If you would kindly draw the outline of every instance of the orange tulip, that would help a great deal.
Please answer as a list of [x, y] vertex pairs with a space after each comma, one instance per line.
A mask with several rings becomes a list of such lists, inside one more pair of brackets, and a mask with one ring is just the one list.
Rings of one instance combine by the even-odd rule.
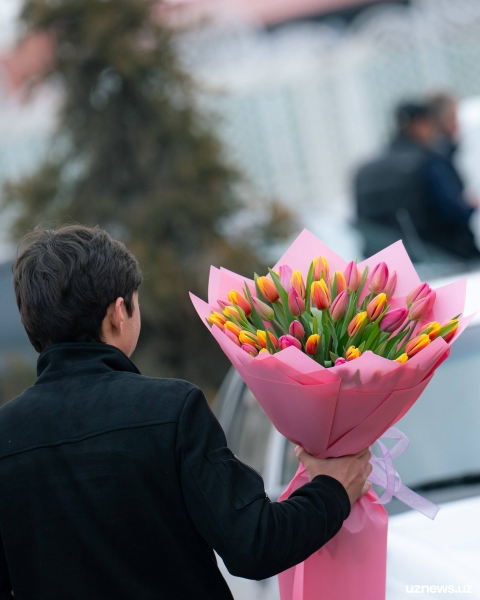
[[269, 350], [265, 348], [261, 348], [259, 352], [259, 356], [261, 354], [266, 354], [270, 355], [270, 354]]
[[212, 312], [207, 319], [208, 321], [211, 325], [215, 325], [222, 330], [224, 329], [224, 325], [226, 321], [226, 319], [224, 316], [217, 312]]
[[310, 355], [314, 355], [316, 351], [316, 349], [320, 341], [320, 335], [318, 334], [314, 334], [309, 336], [307, 340], [305, 345], [305, 349], [306, 353]]
[[226, 321], [224, 325], [224, 329], [229, 331], [236, 335], [238, 338], [241, 332], [242, 334], [242, 329], [236, 324], [230, 321]]
[[443, 336], [443, 338], [447, 343], [451, 341], [455, 335], [457, 331], [459, 323], [457, 319], [453, 320], [451, 320], [446, 323], [443, 327], [456, 323], [453, 329]]
[[306, 293], [304, 281], [301, 272], [295, 269], [292, 274], [290, 285], [295, 289], [299, 297], [304, 300], [306, 296]]
[[353, 318], [348, 326], [347, 330], [349, 337], [353, 337], [364, 325], [367, 317], [366, 311], [364, 311], [359, 313]]
[[440, 323], [433, 321], [435, 322], [428, 323], [422, 331], [423, 334], [427, 334], [432, 341], [437, 338], [440, 332], [441, 328], [441, 327]]
[[275, 285], [272, 280], [265, 276], [259, 277], [256, 282], [262, 294], [266, 300], [272, 303], [277, 301], [279, 299], [279, 295]]
[[407, 362], [409, 357], [408, 356], [406, 353], [404, 353], [398, 357], [398, 358], [394, 361], [402, 364], [406, 362]]
[[[266, 336], [267, 332], [262, 330], [258, 330], [257, 333], [258, 344], [263, 348], [267, 348], [267, 341]], [[274, 348], [278, 348], [278, 342], [276, 337], [270, 332], [268, 332], [271, 341]]]
[[417, 336], [408, 342], [405, 347], [405, 352], [408, 356], [410, 358], [417, 354], [421, 350], [427, 346], [431, 341], [428, 335], [422, 334]]
[[336, 291], [337, 295], [346, 290], [347, 288], [347, 283], [344, 275], [343, 272], [339, 271], [335, 271], [334, 276], [332, 277], [331, 286], [332, 289], [336, 281]]
[[239, 335], [239, 341], [243, 344], [249, 344], [253, 346], [255, 346], [258, 344], [258, 340], [255, 334], [252, 333], [247, 331], [242, 331]]
[[327, 259], [323, 256], [320, 256], [313, 259], [313, 271], [314, 281], [318, 281], [322, 279], [328, 282], [329, 274], [329, 267]]
[[351, 346], [347, 349], [346, 354], [346, 360], [349, 362], [361, 356], [361, 351], [357, 348], [355, 346]]
[[228, 300], [242, 309], [246, 316], [250, 315], [252, 310], [251, 306], [249, 302], [244, 295], [236, 290], [232, 290], [228, 295]]
[[368, 305], [366, 310], [368, 319], [372, 322], [377, 320], [380, 316], [384, 310], [385, 306], [387, 302], [387, 297], [385, 293], [380, 293], [371, 300]]
[[230, 319], [237, 320], [241, 320], [241, 317], [238, 311], [235, 307], [231, 306], [226, 306], [224, 310], [223, 311], [223, 315]]
[[315, 305], [318, 310], [326, 310], [330, 305], [331, 298], [329, 289], [327, 285], [323, 279], [319, 281], [314, 281], [311, 286], [311, 296], [313, 301]]

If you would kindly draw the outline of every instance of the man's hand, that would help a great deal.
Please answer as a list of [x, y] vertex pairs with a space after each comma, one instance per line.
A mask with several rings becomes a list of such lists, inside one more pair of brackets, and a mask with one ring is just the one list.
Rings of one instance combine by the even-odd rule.
[[304, 465], [310, 480], [319, 475], [328, 475], [338, 480], [345, 488], [352, 504], [360, 497], [367, 493], [371, 487], [371, 483], [365, 481], [373, 469], [370, 463], [371, 451], [367, 448], [354, 455], [349, 455], [337, 458], [318, 459], [309, 454], [298, 445], [295, 449], [295, 453], [297, 457]]

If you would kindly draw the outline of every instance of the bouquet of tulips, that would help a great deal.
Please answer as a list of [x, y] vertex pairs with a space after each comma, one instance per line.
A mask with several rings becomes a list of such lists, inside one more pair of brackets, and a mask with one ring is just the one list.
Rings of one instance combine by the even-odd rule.
[[[325, 368], [356, 359], [367, 350], [383, 357], [403, 364], [439, 336], [449, 342], [458, 328], [460, 314], [442, 325], [436, 321], [425, 323], [435, 302], [436, 294], [427, 283], [418, 284], [406, 297], [404, 307], [390, 308], [389, 301], [396, 291], [397, 271], [390, 272], [386, 262], [377, 263], [370, 274], [367, 265], [361, 272], [355, 261], [350, 262], [344, 271], [336, 271], [329, 279], [329, 265], [326, 256], [318, 256], [311, 262], [305, 283], [301, 272], [283, 264], [277, 271], [270, 270], [270, 276], [254, 276], [256, 296], [252, 295], [246, 282], [242, 292], [232, 288], [227, 298], [217, 301], [222, 312], [212, 311], [207, 320], [210, 326], [215, 326], [244, 351], [254, 356], [263, 353], [273, 354], [292, 346], [303, 351]], [[360, 301], [366, 283], [370, 292]]]
[[[361, 263], [347, 262], [305, 229], [267, 275], [250, 279], [223, 269], [211, 268], [207, 303], [191, 295], [195, 308], [277, 429], [290, 441], [303, 447], [311, 454], [323, 458], [353, 454], [378, 441], [383, 455], [372, 457], [373, 469], [370, 479], [385, 489], [379, 499], [373, 488], [352, 506], [351, 513], [336, 536], [304, 562], [280, 574], [279, 581], [282, 600], [385, 600], [387, 514], [382, 505], [394, 496], [433, 519], [438, 508], [405, 487], [393, 466], [393, 458], [405, 450], [408, 440], [393, 426], [415, 403], [434, 375], [436, 369], [449, 355], [450, 345], [461, 333], [471, 318], [462, 317], [467, 283], [463, 280], [434, 290], [421, 281], [400, 241]], [[302, 464], [280, 500], [309, 480]], [[397, 441], [392, 448], [378, 440], [383, 436]]]

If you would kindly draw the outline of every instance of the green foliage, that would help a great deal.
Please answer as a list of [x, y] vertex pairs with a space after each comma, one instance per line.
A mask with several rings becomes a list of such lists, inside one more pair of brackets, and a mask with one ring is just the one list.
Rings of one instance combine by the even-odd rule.
[[32, 386], [35, 380], [36, 374], [35, 367], [31, 360], [26, 359], [21, 353], [9, 353], [0, 355], [0, 406], [11, 400], [23, 392], [26, 388]]
[[[175, 50], [175, 34], [160, 22], [158, 1], [151, 0], [25, 0], [22, 19], [27, 31], [53, 30], [57, 43], [56, 57], [50, 72], [44, 76], [62, 87], [64, 94], [56, 133], [44, 162], [33, 175], [7, 186], [4, 201], [5, 206], [16, 206], [18, 213], [14, 234], [17, 238], [40, 223], [58, 224], [72, 221], [104, 227], [127, 244], [140, 261], [146, 276], [140, 292], [143, 325], [140, 343], [134, 358], [146, 373], [188, 378], [210, 391], [219, 384], [227, 367], [227, 361], [192, 309], [187, 291], [205, 296], [209, 265], [214, 264], [245, 273], [265, 269], [246, 237], [234, 245], [222, 238], [220, 224], [242, 208], [238, 193], [240, 176], [222, 157], [222, 148], [212, 131], [211, 122], [196, 108], [196, 91], [191, 79], [180, 67]], [[289, 230], [289, 216], [273, 204], [270, 222], [252, 232], [252, 240], [261, 235], [267, 245]]]

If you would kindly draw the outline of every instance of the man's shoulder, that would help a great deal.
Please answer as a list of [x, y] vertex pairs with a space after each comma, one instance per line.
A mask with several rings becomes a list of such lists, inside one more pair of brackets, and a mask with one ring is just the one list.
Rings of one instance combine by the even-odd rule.
[[32, 386], [19, 396], [0, 408], [0, 458], [5, 454], [36, 446], [56, 444], [60, 441], [72, 441], [116, 430], [178, 422], [187, 399], [192, 393], [200, 390], [193, 383], [178, 379], [149, 377], [134, 373], [114, 372], [99, 377], [85, 378], [72, 378], [64, 381], [62, 386], [55, 382]]

